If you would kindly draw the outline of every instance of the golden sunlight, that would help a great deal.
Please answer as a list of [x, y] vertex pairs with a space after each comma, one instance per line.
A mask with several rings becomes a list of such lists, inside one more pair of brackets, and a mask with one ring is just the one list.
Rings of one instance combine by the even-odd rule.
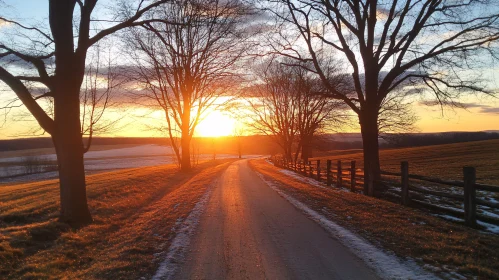
[[211, 111], [198, 125], [196, 132], [196, 136], [203, 137], [213, 137], [228, 136], [233, 134], [235, 126], [235, 120], [229, 116], [219, 111]]

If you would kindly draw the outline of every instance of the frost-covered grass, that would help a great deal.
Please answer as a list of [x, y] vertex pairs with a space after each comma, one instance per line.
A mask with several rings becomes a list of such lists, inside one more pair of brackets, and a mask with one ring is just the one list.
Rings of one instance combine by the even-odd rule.
[[416, 209], [409, 208], [387, 201], [377, 199], [354, 193], [341, 191], [333, 188], [319, 188], [282, 173], [280, 169], [273, 166], [262, 160], [255, 160], [250, 163], [256, 170], [272, 180], [279, 189], [287, 195], [300, 202], [319, 214], [367, 240], [372, 244], [403, 259], [408, 258], [432, 270], [437, 271], [439, 276], [454, 278], [461, 277], [470, 278], [478, 276], [483, 279], [494, 278], [499, 278], [499, 236], [471, 229], [461, 225], [449, 222]]
[[308, 184], [321, 188], [325, 188], [325, 186], [316, 180], [300, 175], [293, 171], [284, 169], [281, 169], [280, 172], [295, 179]]
[[58, 184], [56, 180], [6, 186], [0, 187], [0, 279], [135, 279], [152, 277], [165, 256], [176, 230], [177, 222], [185, 219], [205, 193], [212, 181], [224, 170], [231, 160], [219, 160], [202, 163], [190, 172], [181, 172], [173, 165], [129, 169], [87, 176], [87, 187], [90, 209], [95, 222], [83, 228], [74, 229], [57, 222], [59, 195]]

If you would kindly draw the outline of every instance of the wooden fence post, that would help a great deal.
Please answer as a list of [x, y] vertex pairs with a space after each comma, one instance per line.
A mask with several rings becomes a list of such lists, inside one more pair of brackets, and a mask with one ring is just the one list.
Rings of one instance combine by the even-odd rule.
[[317, 180], [320, 181], [321, 175], [320, 160], [317, 160]]
[[401, 164], [401, 201], [402, 205], [408, 205], [409, 203], [409, 166], [407, 161], [402, 161]]
[[331, 186], [332, 184], [331, 168], [332, 162], [331, 164], [331, 160], [327, 160], [327, 168], [326, 172], [327, 182], [327, 186]]
[[342, 171], [341, 160], [338, 160], [337, 165], [337, 187], [340, 188], [342, 187]]
[[351, 174], [351, 192], [355, 192], [356, 184], [356, 161], [351, 161], [351, 170], [350, 168]]
[[476, 226], [476, 192], [475, 188], [476, 178], [476, 169], [473, 167], [463, 167], [464, 183], [464, 201], [465, 223], [467, 226], [474, 227]]

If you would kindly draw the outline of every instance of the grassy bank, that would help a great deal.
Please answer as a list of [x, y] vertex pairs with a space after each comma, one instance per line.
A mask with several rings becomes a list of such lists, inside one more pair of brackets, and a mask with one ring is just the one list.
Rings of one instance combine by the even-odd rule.
[[481, 232], [431, 216], [421, 211], [401, 206], [397, 204], [353, 193], [341, 191], [331, 188], [320, 188], [303, 182], [281, 173], [280, 169], [262, 160], [252, 160], [251, 166], [272, 181], [282, 190], [331, 220], [347, 228], [386, 250], [391, 251], [402, 258], [409, 257], [422, 264], [429, 264], [443, 275], [450, 271], [456, 271], [467, 277], [477, 276], [481, 279], [499, 279], [499, 236]]
[[59, 196], [57, 180], [26, 184], [0, 187], [0, 278], [15, 279], [64, 279], [137, 279], [141, 277], [150, 278], [168, 247], [173, 236], [175, 225], [186, 217], [214, 178], [227, 167], [230, 160], [220, 160], [201, 164], [188, 173], [181, 173], [173, 165], [130, 169], [87, 176], [87, 188], [90, 207], [94, 220], [94, 224], [78, 229], [73, 229], [57, 221]]

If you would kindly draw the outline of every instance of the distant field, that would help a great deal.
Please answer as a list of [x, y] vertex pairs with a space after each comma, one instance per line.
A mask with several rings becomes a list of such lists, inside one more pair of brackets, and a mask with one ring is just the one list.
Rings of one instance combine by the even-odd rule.
[[[54, 154], [55, 152], [55, 148], [42, 148], [38, 149], [30, 149], [10, 151], [0, 151], [0, 158], [20, 157], [27, 156], [34, 156]], [[89, 151], [100, 151], [113, 149], [117, 149], [133, 147], [143, 145], [141, 144], [121, 144], [119, 145], [92, 145]]]
[[[499, 185], [499, 140], [488, 140], [482, 141], [410, 148], [380, 150], [380, 155], [382, 170], [400, 172], [400, 161], [409, 161], [409, 170], [411, 174], [416, 174], [454, 180], [462, 180], [462, 168], [465, 166], [472, 166], [477, 168], [477, 182]], [[312, 160], [320, 159], [342, 160], [347, 161], [356, 160], [358, 168], [363, 166], [362, 152], [354, 150], [347, 150], [345, 151], [333, 151], [326, 153], [329, 155], [312, 158]]]

